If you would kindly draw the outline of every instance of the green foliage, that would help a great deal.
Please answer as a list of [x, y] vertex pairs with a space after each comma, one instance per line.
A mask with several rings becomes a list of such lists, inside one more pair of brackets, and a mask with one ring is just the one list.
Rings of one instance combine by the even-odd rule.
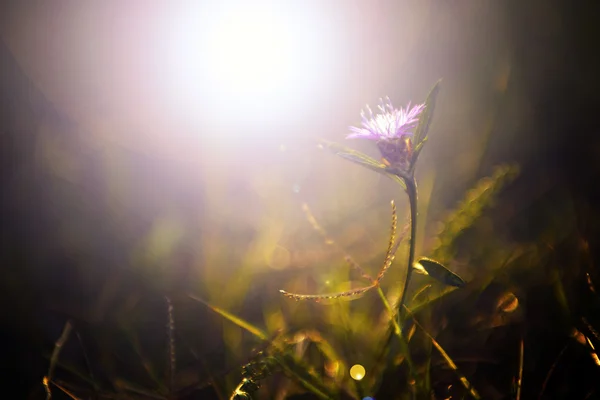
[[475, 222], [486, 208], [492, 205], [495, 197], [503, 187], [515, 179], [518, 174], [518, 167], [511, 165], [503, 165], [496, 168], [491, 176], [482, 179], [471, 189], [467, 192], [465, 197], [457, 206], [455, 210], [451, 212], [442, 224], [441, 228], [435, 239], [435, 246], [430, 253], [432, 258], [438, 260], [443, 263], [452, 259], [455, 249], [455, 243], [459, 236]]
[[242, 367], [242, 380], [231, 396], [231, 400], [247, 399], [252, 398], [252, 393], [256, 392], [260, 387], [260, 381], [273, 374], [273, 372], [277, 369], [278, 363], [276, 359], [272, 357], [268, 357], [261, 353], [260, 353], [250, 362]]
[[264, 331], [250, 323], [234, 315], [219, 307], [212, 305], [204, 300], [194, 295], [190, 295], [190, 298], [200, 302], [208, 307], [226, 319], [257, 337], [259, 339], [264, 341], [268, 339], [268, 335]]

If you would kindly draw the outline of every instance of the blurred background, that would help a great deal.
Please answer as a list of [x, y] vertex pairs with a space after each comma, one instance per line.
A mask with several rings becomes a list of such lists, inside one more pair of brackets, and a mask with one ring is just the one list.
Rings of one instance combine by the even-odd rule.
[[[530, 328], [529, 389], [535, 395], [560, 348], [567, 324], [585, 304], [577, 287], [596, 259], [599, 215], [596, 210], [600, 123], [596, 113], [600, 104], [598, 2], [425, 0], [122, 2], [57, 1], [3, 2], [0, 8], [1, 257], [0, 302], [2, 378], [31, 398], [44, 397], [42, 383], [53, 345], [68, 318], [75, 321], [90, 358], [101, 359], [107, 354], [97, 337], [127, 337], [126, 329], [138, 330], [147, 342], [140, 345], [164, 353], [165, 294], [174, 298], [178, 338], [196, 350], [195, 360], [180, 362], [198, 370], [200, 382], [242, 364], [250, 351], [249, 338], [198, 303], [176, 299], [190, 292], [271, 330], [335, 325], [321, 308], [304, 307], [279, 296], [278, 289], [309, 293], [334, 292], [356, 286], [340, 254], [324, 243], [307, 221], [301, 206], [306, 203], [326, 230], [373, 275], [379, 269], [388, 241], [391, 199], [396, 200], [401, 228], [405, 220], [407, 202], [399, 187], [388, 179], [316, 148], [318, 137], [336, 141], [378, 157], [373, 143], [344, 140], [350, 125], [360, 124], [360, 109], [386, 95], [398, 106], [423, 101], [435, 81], [443, 79], [429, 141], [416, 167], [420, 191], [418, 254], [427, 255], [435, 248], [441, 222], [469, 190], [501, 164], [519, 165], [519, 177], [510, 183], [446, 262], [469, 282], [499, 269], [507, 255], [534, 246], [539, 256], [527, 268], [507, 271], [502, 283], [530, 306], [517, 324], [517, 337]], [[401, 282], [404, 265], [397, 261], [387, 284], [393, 290]], [[535, 332], [551, 332], [554, 323], [561, 325], [543, 346]], [[549, 279], [565, 281], [564, 295], [558, 296]], [[579, 389], [583, 398], [594, 384], [583, 376]], [[502, 354], [506, 342], [482, 342]], [[122, 344], [106, 339], [114, 352]], [[81, 353], [74, 344], [72, 358]]]

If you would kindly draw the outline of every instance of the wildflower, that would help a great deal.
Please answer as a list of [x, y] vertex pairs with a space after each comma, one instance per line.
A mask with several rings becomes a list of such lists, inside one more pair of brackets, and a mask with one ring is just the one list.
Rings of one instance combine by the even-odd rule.
[[412, 144], [413, 130], [419, 121], [419, 117], [426, 105], [422, 104], [418, 104], [411, 108], [409, 103], [405, 109], [401, 108], [397, 109], [394, 108], [389, 98], [386, 97], [385, 102], [381, 99], [378, 108], [380, 112], [374, 115], [369, 106], [366, 107], [367, 112], [361, 111], [362, 123], [363, 128], [353, 127], [349, 127], [352, 132], [346, 139], [359, 138], [375, 140], [385, 163], [389, 166], [403, 170], [407, 170], [410, 165], [413, 151], [413, 142]]

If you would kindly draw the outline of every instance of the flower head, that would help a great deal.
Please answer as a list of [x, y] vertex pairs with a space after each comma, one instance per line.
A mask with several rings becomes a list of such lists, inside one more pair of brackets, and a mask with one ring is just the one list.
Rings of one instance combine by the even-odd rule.
[[409, 169], [412, 153], [412, 142], [413, 130], [418, 122], [420, 115], [425, 108], [425, 104], [420, 104], [410, 107], [410, 103], [404, 108], [395, 109], [388, 97], [385, 102], [381, 99], [378, 108], [380, 112], [374, 115], [371, 109], [367, 106], [367, 114], [363, 111], [361, 112], [363, 128], [353, 127], [349, 127], [352, 133], [345, 137], [349, 139], [356, 138], [362, 138], [377, 141], [377, 145], [383, 157], [385, 163], [393, 167], [397, 167], [403, 170]]
[[350, 127], [352, 133], [347, 136], [348, 139], [353, 138], [361, 138], [373, 140], [392, 139], [401, 137], [405, 135], [412, 136], [412, 130], [416, 125], [418, 121], [418, 117], [425, 108], [425, 104], [418, 104], [411, 108], [409, 103], [405, 109], [401, 108], [397, 109], [394, 108], [389, 98], [386, 97], [385, 102], [381, 99], [378, 108], [380, 113], [374, 115], [369, 106], [366, 107], [367, 112], [361, 111], [362, 122], [363, 128], [354, 127]]

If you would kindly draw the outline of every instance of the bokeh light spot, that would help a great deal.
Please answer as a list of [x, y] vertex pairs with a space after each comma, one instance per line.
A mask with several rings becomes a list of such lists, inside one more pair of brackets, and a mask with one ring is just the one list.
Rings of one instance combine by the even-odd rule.
[[362, 380], [365, 376], [366, 372], [365, 368], [363, 366], [359, 364], [354, 364], [350, 369], [350, 375], [353, 379], [358, 381]]
[[340, 362], [338, 361], [327, 361], [325, 364], [325, 371], [329, 377], [334, 377], [337, 375], [340, 368]]

